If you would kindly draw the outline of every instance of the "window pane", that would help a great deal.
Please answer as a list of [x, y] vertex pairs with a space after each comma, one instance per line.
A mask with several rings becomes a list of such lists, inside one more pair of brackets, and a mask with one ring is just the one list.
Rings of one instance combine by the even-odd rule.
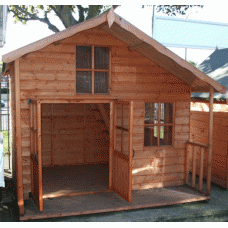
[[76, 74], [76, 92], [79, 93], [91, 93], [91, 72], [85, 72], [77, 71]]
[[170, 124], [173, 122], [173, 104], [171, 103], [161, 103], [161, 123]]
[[93, 68], [92, 67], [92, 48], [89, 46], [77, 46], [76, 51], [76, 68], [89, 69]]
[[145, 124], [154, 124], [158, 123], [158, 103], [145, 103]]
[[157, 131], [158, 127], [156, 126], [152, 126], [150, 127], [145, 127], [144, 132], [144, 146], [158, 146], [157, 141]]
[[172, 126], [160, 126], [160, 146], [168, 145], [172, 145]]
[[94, 72], [95, 79], [94, 80], [94, 93], [108, 93], [109, 87], [109, 81], [108, 72]]
[[106, 47], [95, 47], [94, 50], [94, 68], [97, 69], [109, 69], [109, 49]]

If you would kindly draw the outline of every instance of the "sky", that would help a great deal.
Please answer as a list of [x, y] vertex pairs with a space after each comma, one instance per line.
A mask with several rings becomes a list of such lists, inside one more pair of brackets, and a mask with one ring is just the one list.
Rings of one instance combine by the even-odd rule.
[[[4, 53], [5, 54], [21, 47], [53, 34], [53, 32], [46, 27], [48, 26], [43, 23], [35, 21], [28, 22], [25, 26], [20, 23], [14, 24], [12, 14], [9, 14], [8, 17], [6, 35], [6, 42], [3, 48], [0, 48], [0, 59]], [[142, 5], [127, 4], [123, 4], [114, 11], [119, 15], [131, 23], [150, 36], [152, 35], [152, 14], [153, 10], [152, 7], [147, 7], [142, 8]], [[191, 19], [218, 22], [228, 23], [227, 8], [228, 5], [223, 4], [221, 8], [221, 4], [214, 5], [209, 2], [206, 3], [209, 5], [204, 5], [203, 9], [199, 8], [188, 11], [186, 16], [177, 16], [179, 17]], [[214, 50], [209, 50], [187, 49], [187, 59], [195, 62], [199, 64], [201, 62], [209, 56]], [[185, 58], [185, 48], [171, 48], [167, 47], [172, 51], [181, 57]], [[65, 29], [62, 24], [55, 15], [53, 17], [53, 22], [57, 23], [57, 27], [61, 30]], [[157, 13], [154, 15], [163, 16], [161, 13]], [[143, 4], [149, 4], [147, 2]], [[197, 2], [196, 4], [202, 4]]]

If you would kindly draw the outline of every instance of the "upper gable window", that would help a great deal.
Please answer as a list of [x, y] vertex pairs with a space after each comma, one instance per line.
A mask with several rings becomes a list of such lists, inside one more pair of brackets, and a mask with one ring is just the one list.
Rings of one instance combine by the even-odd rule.
[[102, 94], [109, 92], [110, 64], [109, 53], [109, 47], [85, 46], [77, 46], [76, 49], [76, 92], [79, 93]]

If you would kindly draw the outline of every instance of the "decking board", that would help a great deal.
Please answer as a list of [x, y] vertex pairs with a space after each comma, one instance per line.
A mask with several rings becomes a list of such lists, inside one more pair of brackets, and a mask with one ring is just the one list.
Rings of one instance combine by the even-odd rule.
[[89, 214], [109, 212], [154, 207], [171, 205], [201, 201], [205, 201], [211, 198], [209, 196], [205, 196], [188, 187], [184, 185], [174, 187], [160, 188], [144, 190], [134, 190], [132, 194], [132, 201], [133, 202], [129, 203], [124, 200], [117, 194], [113, 192], [105, 192], [94, 194], [80, 195], [76, 196], [64, 197], [53, 199], [44, 199], [44, 212], [39, 212], [34, 203], [31, 199], [25, 201], [25, 214], [19, 218], [21, 221], [28, 220], [40, 219], [58, 217], [73, 216], [85, 214]]
[[47, 167], [43, 168], [43, 198], [53, 198], [58, 197], [69, 194], [74, 194], [86, 192], [96, 192], [108, 190], [109, 186], [108, 179], [109, 181], [109, 170], [107, 164], [99, 164], [101, 165], [73, 166], [65, 166]]

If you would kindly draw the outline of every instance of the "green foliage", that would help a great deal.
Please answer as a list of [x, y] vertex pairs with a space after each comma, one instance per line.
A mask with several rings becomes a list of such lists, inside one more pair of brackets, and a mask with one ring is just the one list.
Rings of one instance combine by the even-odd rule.
[[3, 88], [0, 90], [1, 94], [8, 94], [9, 93], [9, 89], [7, 88]]
[[161, 11], [166, 14], [170, 16], [176, 16], [178, 14], [185, 15], [187, 10], [193, 7], [198, 7], [203, 8], [203, 5], [158, 5], [157, 8], [157, 12], [160, 12]]
[[188, 62], [195, 67], [197, 67], [197, 63], [196, 63], [193, 61], [189, 60]]
[[[157, 5], [156, 7], [156, 11], [159, 12], [163, 12], [163, 13], [168, 15], [169, 16], [176, 16], [178, 14], [185, 15], [188, 9], [195, 7], [198, 7], [203, 8], [203, 5]], [[146, 5], [152, 7], [151, 6], [153, 5]], [[145, 6], [145, 5], [143, 5], [143, 9]]]
[[4, 154], [9, 152], [8, 147], [8, 141], [9, 139], [8, 135], [8, 131], [3, 131], [3, 150]]
[[[48, 28], [54, 32], [58, 32], [59, 30], [55, 25], [50, 22], [50, 13], [53, 12], [61, 21], [66, 28], [67, 28], [96, 16], [107, 10], [112, 6], [108, 5], [89, 5], [85, 7], [81, 5], [8, 5], [9, 12], [13, 13], [14, 21], [15, 23], [20, 22], [25, 24], [29, 21], [33, 20], [37, 20], [44, 23], [48, 25]], [[78, 21], [75, 17], [75, 14], [78, 14], [79, 18]], [[113, 6], [116, 7], [118, 6]]]
[[[48, 25], [48, 28], [54, 32], [58, 32], [60, 31], [50, 20], [50, 16], [52, 12], [60, 19], [63, 24], [65, 28], [67, 28], [74, 25], [97, 16], [106, 11], [110, 9], [111, 5], [90, 5], [86, 6], [78, 5], [8, 5], [8, 11], [13, 13], [14, 21], [15, 23], [20, 22], [25, 24], [29, 21], [35, 20], [39, 21]], [[189, 8], [196, 7], [204, 7], [201, 5], [159, 5], [155, 7], [158, 12], [160, 11], [170, 16], [175, 16], [176, 14], [180, 14], [184, 15]], [[113, 9], [119, 6], [117, 5], [113, 5]], [[79, 15], [77, 20], [77, 18], [75, 14]], [[148, 6], [151, 7], [151, 5]]]

